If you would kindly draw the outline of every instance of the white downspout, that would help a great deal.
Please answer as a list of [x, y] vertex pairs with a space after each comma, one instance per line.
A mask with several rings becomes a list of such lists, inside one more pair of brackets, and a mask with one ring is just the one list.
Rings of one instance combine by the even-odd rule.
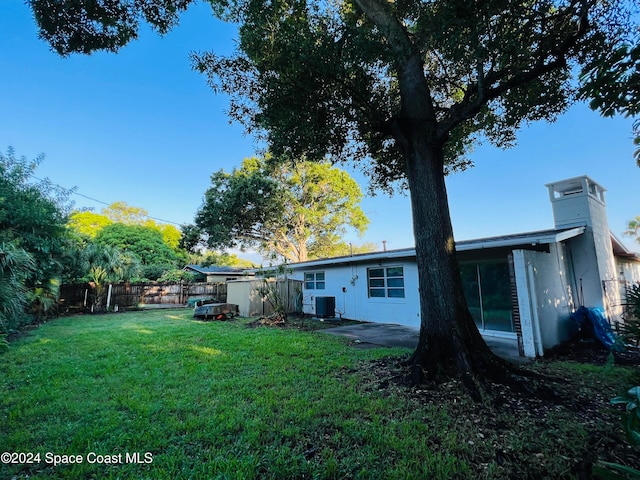
[[534, 335], [534, 339], [536, 346], [536, 355], [543, 356], [544, 352], [541, 335], [539, 319], [537, 311], [537, 297], [535, 289], [535, 280], [533, 266], [528, 262], [527, 268], [528, 276], [529, 290], [532, 306], [531, 310]]

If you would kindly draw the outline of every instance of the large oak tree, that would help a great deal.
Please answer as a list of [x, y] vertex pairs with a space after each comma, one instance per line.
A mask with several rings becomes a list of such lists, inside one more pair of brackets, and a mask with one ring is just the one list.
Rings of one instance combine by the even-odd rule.
[[[350, 0], [331, 2], [305, 0], [211, 0], [215, 14], [240, 24], [237, 56], [223, 59], [210, 52], [193, 56], [197, 68], [209, 75], [213, 88], [231, 95], [230, 114], [254, 133], [265, 136], [274, 155], [318, 159], [325, 156], [365, 162], [375, 185], [385, 188], [399, 179], [410, 191], [419, 277], [421, 309], [421, 338], [411, 361], [431, 375], [455, 375], [471, 381], [476, 374], [502, 376], [506, 370], [486, 346], [469, 314], [462, 290], [444, 180], [447, 170], [465, 166], [464, 152], [480, 136], [500, 146], [510, 145], [521, 124], [541, 119], [552, 120], [575, 100], [580, 81], [595, 84], [597, 77], [575, 77], [600, 65], [602, 56], [636, 40], [637, 26], [628, 14], [634, 3], [622, 0]], [[73, 2], [30, 0], [43, 37], [60, 53], [87, 52], [100, 48], [114, 51], [135, 37], [142, 17], [163, 33], [177, 22], [179, 11], [187, 7], [189, 0], [124, 0]], [[606, 91], [609, 86], [605, 80], [594, 90]]]
[[359, 205], [363, 195], [357, 182], [346, 172], [326, 162], [299, 161], [292, 165], [275, 162], [271, 156], [266, 159], [254, 157], [245, 159], [240, 167], [229, 173], [221, 170], [211, 175], [211, 186], [205, 193], [204, 201], [196, 215], [196, 229], [187, 228], [192, 243], [201, 239], [211, 248], [256, 247], [267, 257], [275, 254], [289, 262], [299, 262], [314, 258], [328, 257], [343, 245], [342, 237], [346, 232], [346, 227], [351, 227], [360, 234], [364, 232], [369, 222]]

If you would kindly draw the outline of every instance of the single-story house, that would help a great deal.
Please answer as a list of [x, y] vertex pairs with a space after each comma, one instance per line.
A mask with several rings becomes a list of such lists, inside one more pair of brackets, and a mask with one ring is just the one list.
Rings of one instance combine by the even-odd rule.
[[[456, 247], [467, 301], [480, 332], [485, 336], [497, 336], [513, 339], [523, 356], [536, 357], [570, 337], [575, 330], [569, 315], [580, 306], [603, 308], [610, 320], [619, 318], [622, 311], [624, 285], [640, 281], [640, 257], [629, 250], [609, 231], [604, 193], [605, 189], [586, 175], [547, 184], [555, 222], [554, 229], [457, 242]], [[309, 261], [288, 265], [292, 270], [292, 277], [303, 281], [303, 312], [315, 316], [400, 324], [417, 328], [421, 325], [415, 248], [402, 249]]]
[[196, 282], [217, 283], [225, 283], [229, 281], [244, 277], [248, 275], [243, 268], [224, 266], [212, 266], [186, 265], [183, 270], [194, 273]]

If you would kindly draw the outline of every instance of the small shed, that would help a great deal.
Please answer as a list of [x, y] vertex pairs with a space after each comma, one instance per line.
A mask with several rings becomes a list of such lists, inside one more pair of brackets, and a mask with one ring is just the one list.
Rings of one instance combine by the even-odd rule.
[[[259, 278], [246, 278], [229, 281], [227, 284], [227, 302], [238, 305], [239, 315], [245, 317], [268, 315], [273, 314], [273, 309], [271, 305], [259, 292], [265, 281], [274, 282], [276, 280], [267, 280]], [[278, 281], [278, 288], [282, 297], [287, 298], [288, 313], [302, 313], [302, 281], [291, 279]]]

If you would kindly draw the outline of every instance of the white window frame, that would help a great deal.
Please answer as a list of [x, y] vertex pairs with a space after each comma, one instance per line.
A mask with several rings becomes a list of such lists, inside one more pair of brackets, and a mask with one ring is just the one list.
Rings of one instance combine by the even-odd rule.
[[325, 290], [326, 286], [326, 275], [325, 271], [313, 271], [309, 272], [304, 272], [304, 290]]
[[[401, 265], [387, 265], [367, 268], [367, 291], [369, 299], [379, 299], [404, 300], [406, 296], [406, 287], [404, 277], [404, 267]], [[399, 268], [400, 274], [396, 274]]]

